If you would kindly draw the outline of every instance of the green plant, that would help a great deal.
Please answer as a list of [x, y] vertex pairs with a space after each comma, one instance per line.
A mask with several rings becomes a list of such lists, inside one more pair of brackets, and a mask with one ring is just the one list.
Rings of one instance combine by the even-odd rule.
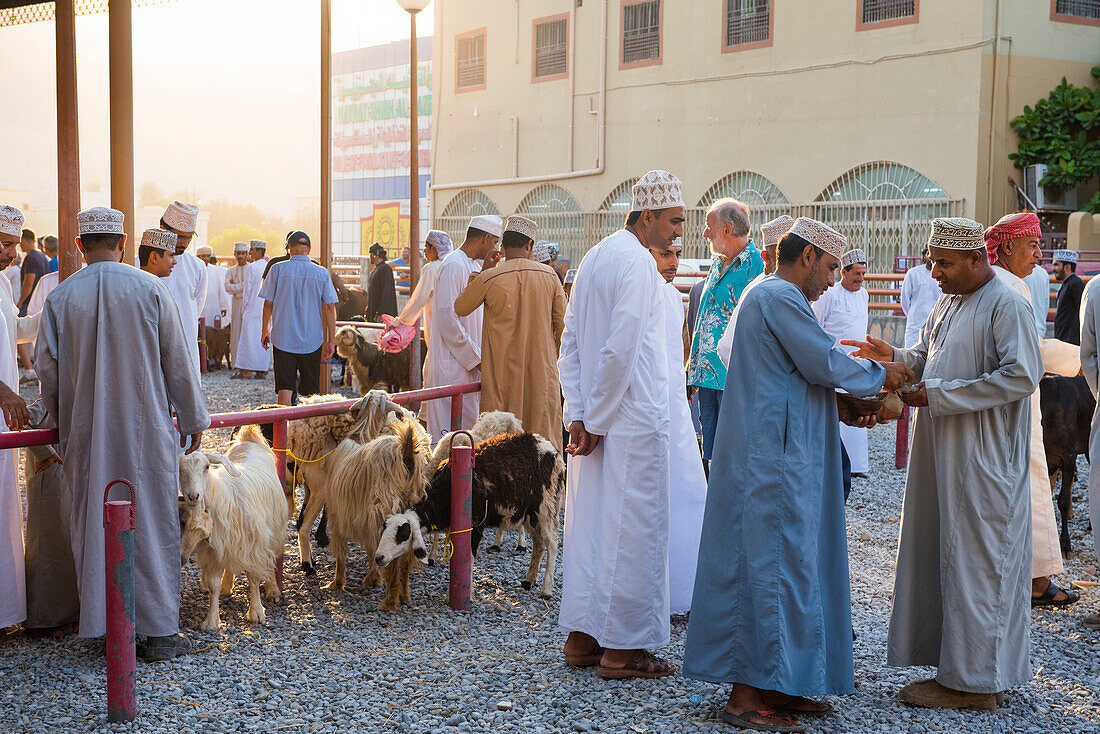
[[[1034, 164], [1046, 164], [1049, 169], [1039, 185], [1063, 190], [1073, 188], [1100, 176], [1100, 88], [1079, 87], [1070, 83], [1063, 77], [1060, 84], [1046, 98], [1037, 102], [1034, 107], [1025, 106], [1022, 113], [1009, 123], [1019, 139], [1017, 152], [1008, 156], [1020, 168]], [[1100, 210], [1100, 203], [1095, 196], [1087, 205]], [[1100, 80], [1100, 66], [1092, 68], [1092, 75]]]

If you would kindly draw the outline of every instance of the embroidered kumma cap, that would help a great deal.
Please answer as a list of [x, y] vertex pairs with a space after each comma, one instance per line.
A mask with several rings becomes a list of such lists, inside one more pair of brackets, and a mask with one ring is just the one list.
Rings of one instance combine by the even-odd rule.
[[982, 248], [986, 246], [983, 227], [977, 222], [967, 218], [959, 217], [950, 217], [946, 218], [937, 218], [932, 221], [932, 228], [928, 243], [930, 247], [961, 250], [973, 250]]
[[847, 251], [841, 259], [841, 267], [847, 267], [856, 264], [867, 265], [867, 259], [863, 250], [858, 248]]
[[763, 243], [764, 248], [776, 246], [781, 238], [792, 228], [796, 220], [788, 215], [782, 215], [764, 224], [761, 228]]
[[669, 172], [660, 170], [655, 170], [647, 173], [632, 186], [632, 202], [631, 211], [640, 211], [649, 210], [654, 211], [685, 206], [682, 196], [680, 180]]
[[24, 214], [18, 209], [8, 205], [2, 205], [0, 208], [0, 233], [19, 237], [21, 236], [24, 223]]
[[199, 208], [197, 206], [175, 200], [168, 206], [162, 218], [165, 224], [172, 229], [183, 234], [194, 234], [197, 228]]
[[174, 252], [177, 246], [178, 236], [172, 232], [158, 228], [152, 228], [144, 231], [142, 235], [140, 245], [152, 247], [160, 250]]
[[789, 230], [789, 234], [795, 234], [821, 250], [832, 255], [840, 260], [848, 249], [846, 238], [837, 231], [818, 221], [805, 217], [799, 217]]
[[124, 214], [117, 210], [105, 207], [94, 207], [78, 213], [77, 218], [79, 230], [79, 235], [98, 234], [125, 234], [124, 227]]
[[509, 217], [504, 231], [509, 231], [516, 232], [532, 240], [535, 239], [537, 232], [537, 223], [530, 219], [516, 215]]
[[1073, 250], [1063, 249], [1063, 250], [1054, 250], [1052, 257], [1053, 261], [1058, 261], [1072, 263], [1078, 263], [1078, 252]]

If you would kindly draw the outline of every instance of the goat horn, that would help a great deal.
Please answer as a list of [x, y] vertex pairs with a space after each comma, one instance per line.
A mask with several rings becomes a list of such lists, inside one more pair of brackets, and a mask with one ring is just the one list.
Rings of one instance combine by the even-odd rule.
[[387, 400], [385, 409], [387, 413], [391, 411], [396, 412], [399, 416], [403, 415], [404, 411], [403, 407], [397, 404], [391, 400]]

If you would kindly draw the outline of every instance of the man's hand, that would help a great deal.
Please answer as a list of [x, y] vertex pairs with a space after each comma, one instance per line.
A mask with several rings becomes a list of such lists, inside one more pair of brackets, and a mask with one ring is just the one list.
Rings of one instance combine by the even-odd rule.
[[36, 461], [34, 465], [34, 474], [38, 474], [44, 471], [52, 465], [54, 464], [63, 465], [62, 459], [55, 453], [46, 459], [41, 461]]
[[858, 348], [852, 355], [857, 357], [870, 359], [880, 362], [892, 362], [894, 359], [894, 350], [892, 346], [886, 342], [872, 337], [868, 334], [866, 342], [855, 340], [840, 340], [840, 345]]
[[574, 421], [569, 426], [569, 443], [566, 449], [566, 453], [575, 456], [583, 456], [591, 454], [598, 444], [600, 437], [587, 431], [582, 421]]
[[911, 407], [916, 408], [927, 407], [929, 404], [925, 385], [922, 381], [919, 386], [919, 389], [914, 392], [908, 393], [900, 393], [900, 397], [905, 404]]
[[270, 334], [264, 333], [261, 337], [261, 344], [265, 350], [270, 349]]
[[896, 362], [888, 361], [883, 363], [886, 373], [883, 389], [888, 392], [895, 390], [901, 387], [914, 377], [913, 371], [903, 364]]
[[330, 339], [326, 339], [323, 344], [321, 358], [323, 362], [331, 359], [334, 352], [334, 340]]
[[483, 270], [486, 270], [496, 266], [502, 258], [503, 254], [501, 250], [493, 250], [483, 259]]
[[6, 424], [10, 430], [23, 430], [29, 424], [31, 417], [25, 401], [15, 392], [0, 382], [0, 407]]
[[198, 432], [190, 435], [189, 437], [181, 436], [180, 443], [180, 447], [183, 448], [187, 445], [188, 437], [190, 440], [190, 445], [185, 452], [185, 455], [192, 453], [200, 448], [202, 439], [203, 431]]

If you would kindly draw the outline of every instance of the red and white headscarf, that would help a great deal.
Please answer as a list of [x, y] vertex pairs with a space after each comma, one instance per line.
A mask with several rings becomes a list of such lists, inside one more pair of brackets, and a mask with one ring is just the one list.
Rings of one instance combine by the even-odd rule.
[[999, 246], [1005, 241], [1020, 238], [1041, 237], [1042, 233], [1039, 217], [1034, 212], [1020, 212], [1003, 216], [996, 224], [986, 229], [984, 235], [989, 260], [991, 264], [997, 263]]

